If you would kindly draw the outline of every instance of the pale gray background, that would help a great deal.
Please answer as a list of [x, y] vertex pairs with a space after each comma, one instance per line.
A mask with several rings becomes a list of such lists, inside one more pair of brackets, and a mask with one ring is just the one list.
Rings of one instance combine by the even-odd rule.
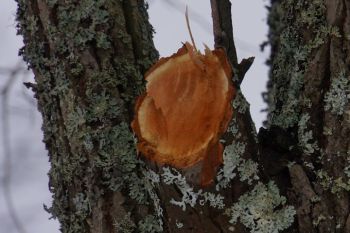
[[[42, 143], [41, 119], [32, 100], [28, 95], [33, 96], [30, 92], [23, 88], [22, 82], [32, 80], [32, 75], [21, 75], [16, 81], [10, 92], [8, 116], [10, 120], [7, 135], [10, 140], [12, 169], [11, 174], [11, 189], [16, 209], [27, 233], [54, 233], [59, 232], [59, 226], [56, 220], [48, 220], [50, 216], [43, 209], [43, 204], [51, 205], [51, 195], [48, 189], [48, 179], [47, 174], [49, 167], [47, 153]], [[260, 111], [266, 107], [262, 100], [261, 94], [265, 89], [268, 69], [264, 64], [268, 55], [268, 51], [262, 53], [258, 47], [266, 38], [267, 31], [265, 6], [269, 2], [258, 0], [232, 0], [232, 10], [235, 39], [239, 60], [252, 56], [256, 57], [254, 64], [247, 74], [242, 86], [242, 91], [251, 105], [251, 113], [258, 129], [266, 115]], [[189, 12], [193, 34], [198, 47], [203, 49], [202, 42], [213, 48], [213, 42], [210, 7], [209, 0], [150, 0], [150, 19], [156, 31], [154, 40], [157, 48], [162, 56], [167, 56], [177, 51], [182, 42], [190, 40], [187, 30], [184, 16], [185, 4], [189, 5]], [[16, 4], [14, 0], [0, 0], [0, 68], [13, 68], [19, 61], [18, 50], [22, 45], [22, 37], [16, 36], [15, 21]], [[16, 233], [15, 229], [6, 209], [2, 189], [0, 185], [0, 233]], [[0, 179], [3, 179], [4, 147], [2, 134], [0, 140]], [[0, 90], [4, 85], [9, 76], [0, 74]], [[0, 121], [0, 130], [4, 129], [3, 121]]]

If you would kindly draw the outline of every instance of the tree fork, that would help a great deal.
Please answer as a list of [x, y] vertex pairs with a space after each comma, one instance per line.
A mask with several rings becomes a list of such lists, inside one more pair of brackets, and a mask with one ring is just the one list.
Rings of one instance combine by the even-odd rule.
[[[100, 233], [119, 232], [230, 232], [235, 225], [235, 232], [249, 232], [253, 227], [267, 233], [274, 225], [279, 230], [287, 228], [293, 219], [293, 209], [285, 205], [285, 199], [281, 197], [275, 184], [271, 182], [265, 185], [259, 181], [267, 181], [268, 176], [263, 177], [258, 162], [260, 158], [258, 140], [249, 112], [249, 105], [240, 91], [232, 104], [236, 111], [228, 130], [223, 139], [226, 148], [224, 152], [224, 166], [219, 170], [217, 185], [202, 190], [191, 185], [191, 176], [199, 174], [196, 168], [179, 172], [167, 167], [161, 167], [137, 158], [134, 138], [129, 128], [135, 99], [144, 88], [143, 74], [159, 58], [152, 41], [152, 29], [148, 21], [145, 3], [141, 0], [119, 1], [68, 1], [18, 0], [18, 32], [23, 35], [25, 46], [20, 52], [35, 74], [36, 84], [32, 84], [43, 120], [44, 141], [48, 150], [51, 164], [50, 175], [50, 189], [53, 194], [53, 204], [48, 210], [61, 223], [61, 232], [96, 232]], [[233, 41], [229, 0], [213, 2], [214, 32], [225, 32], [228, 39], [229, 47], [219, 41], [216, 34], [216, 45], [224, 46], [238, 75], [235, 81], [239, 84], [252, 61], [247, 59], [239, 67]], [[263, 218], [277, 222], [275, 225], [258, 223]]]

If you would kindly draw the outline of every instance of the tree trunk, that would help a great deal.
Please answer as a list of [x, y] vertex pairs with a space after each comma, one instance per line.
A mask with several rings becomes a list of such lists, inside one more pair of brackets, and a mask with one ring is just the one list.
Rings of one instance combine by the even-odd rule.
[[280, 232], [350, 232], [348, 193], [350, 189], [349, 175], [350, 165], [348, 142], [350, 123], [349, 106], [348, 101], [350, 93], [349, 69], [349, 2], [337, 0], [320, 0], [272, 1], [269, 18], [270, 31], [268, 40], [272, 50], [270, 62], [271, 70], [266, 98], [269, 115], [265, 127], [257, 134], [249, 112], [249, 105], [239, 90], [239, 86], [252, 62], [252, 57], [238, 63], [233, 40], [229, 0], [211, 0], [214, 25], [215, 47], [225, 48], [234, 72], [233, 78], [237, 91], [236, 97], [232, 102], [235, 112], [227, 131], [221, 140], [225, 145], [223, 165], [219, 168], [215, 183], [208, 187], [201, 187], [196, 182], [202, 165], [198, 164], [189, 168], [178, 170], [152, 163], [137, 154], [134, 137], [130, 129], [135, 99], [144, 89], [143, 75], [159, 57], [152, 41], [152, 28], [149, 23], [144, 0], [115, 1], [71, 0], [18, 0], [17, 20], [19, 33], [23, 35], [25, 46], [20, 52], [35, 74], [36, 84], [26, 84], [34, 90], [43, 119], [44, 141], [48, 149], [51, 165], [49, 186], [53, 195], [53, 205], [47, 210], [61, 223], [61, 232], [68, 233], [197, 232], [203, 233], [230, 232], [257, 232], [261, 233]]
[[282, 183], [289, 184], [285, 189], [289, 200], [295, 207], [297, 212], [294, 232], [350, 232], [349, 201], [350, 184], [349, 180], [350, 150], [349, 144], [350, 128], [349, 102], [350, 84], [349, 76], [350, 48], [349, 40], [350, 30], [350, 2], [338, 0], [288, 1], [272, 0], [269, 16], [271, 55], [269, 63], [271, 67], [270, 77], [266, 99], [268, 103], [268, 119], [266, 123], [267, 129], [260, 132], [263, 151], [266, 156], [276, 154], [272, 158], [280, 160], [280, 165], [289, 163], [288, 170], [277, 172], [275, 162], [271, 163], [270, 158], [266, 157], [265, 161], [267, 173]]

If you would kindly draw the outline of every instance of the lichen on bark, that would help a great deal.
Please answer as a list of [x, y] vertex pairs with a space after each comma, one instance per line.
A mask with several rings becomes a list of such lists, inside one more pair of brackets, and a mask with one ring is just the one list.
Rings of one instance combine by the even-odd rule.
[[[50, 175], [50, 188], [53, 195], [53, 204], [48, 210], [54, 217], [59, 219], [62, 232], [86, 232], [95, 230], [99, 232], [114, 232], [109, 221], [119, 216], [115, 211], [126, 212], [125, 202], [109, 204], [119, 192], [128, 192], [132, 184], [143, 178], [135, 171], [142, 165], [137, 159], [133, 136], [129, 128], [129, 123], [134, 99], [143, 88], [142, 73], [159, 57], [152, 43], [152, 29], [147, 20], [146, 5], [141, 1], [94, 1], [90, 0], [78, 1], [47, 1], [39, 0], [25, 1], [19, 0], [17, 13], [18, 31], [24, 38], [25, 45], [21, 51], [25, 61], [34, 72], [36, 84], [32, 84], [43, 119], [44, 141], [47, 147], [51, 164]], [[143, 216], [133, 213], [133, 221], [140, 221]], [[128, 208], [135, 205], [129, 195]], [[144, 207], [145, 211], [152, 213], [152, 211]]]
[[[346, 154], [350, 132], [346, 112], [348, 108], [347, 99], [348, 80], [349, 48], [347, 41], [349, 29], [349, 3], [342, 1], [317, 0], [309, 1], [302, 0], [294, 1], [286, 1], [272, 0], [269, 16], [269, 23], [270, 27], [269, 40], [272, 50], [270, 61], [271, 69], [266, 99], [269, 105], [269, 116], [267, 124], [267, 131], [273, 136], [276, 131], [284, 132], [292, 143], [287, 143], [280, 140], [272, 151], [288, 146], [283, 153], [276, 157], [281, 161], [285, 159], [289, 160], [289, 172], [291, 183], [288, 199], [297, 207], [297, 228], [299, 232], [346, 232], [350, 230], [350, 223], [348, 203], [348, 190], [346, 170], [348, 163]], [[313, 202], [309, 200], [317, 196], [318, 202]], [[283, 176], [274, 174], [276, 181]]]
[[[219, 184], [202, 190], [191, 183], [198, 169], [176, 171], [170, 168], [160, 167], [138, 157], [135, 147], [135, 139], [130, 130], [130, 123], [133, 113], [134, 100], [144, 88], [143, 75], [158, 57], [152, 41], [152, 29], [147, 20], [146, 6], [142, 0], [119, 1], [65, 0], [17, 0], [19, 6], [17, 14], [18, 32], [24, 36], [24, 48], [20, 51], [28, 65], [34, 71], [36, 83], [30, 85], [34, 90], [43, 119], [44, 141], [47, 147], [51, 164], [50, 177], [50, 188], [53, 194], [53, 205], [48, 209], [54, 217], [59, 218], [62, 232], [227, 232], [234, 229], [227, 224], [231, 218], [237, 232], [265, 231], [308, 232], [350, 232], [350, 226], [348, 198], [350, 161], [349, 157], [350, 119], [348, 99], [348, 81], [349, 67], [350, 3], [339, 0], [300, 0], [272, 1], [269, 22], [271, 28], [269, 39], [272, 50], [270, 62], [272, 66], [268, 91], [269, 117], [266, 129], [261, 129], [257, 138], [248, 105], [241, 92], [232, 103], [236, 111], [227, 131], [220, 140], [226, 147], [224, 166], [216, 177]], [[236, 72], [241, 72], [234, 80], [239, 87], [246, 65], [238, 63], [234, 50], [234, 43], [229, 42], [230, 58]], [[216, 39], [225, 39], [225, 33], [232, 33], [231, 21], [227, 19], [223, 24], [218, 24]], [[226, 9], [230, 1], [225, 1], [216, 13]], [[291, 203], [296, 207], [297, 221], [292, 225], [294, 212]], [[269, 212], [265, 219], [259, 218], [260, 214]], [[345, 97], [338, 103], [336, 96]], [[226, 209], [228, 216], [223, 215]]]

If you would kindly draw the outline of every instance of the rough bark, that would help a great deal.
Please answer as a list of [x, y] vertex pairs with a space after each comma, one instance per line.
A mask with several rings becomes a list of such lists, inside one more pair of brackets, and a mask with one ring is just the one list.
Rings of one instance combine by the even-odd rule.
[[49, 210], [60, 223], [62, 232], [116, 232], [115, 222], [130, 215], [136, 223], [150, 211], [147, 205], [138, 206], [135, 200], [126, 198], [128, 191], [121, 187], [138, 177], [136, 153], [133, 144], [133, 137], [129, 129], [133, 107], [133, 101], [143, 88], [142, 75], [158, 57], [152, 41], [152, 29], [147, 20], [147, 13], [143, 1], [68, 1], [20, 0], [18, 11], [19, 33], [23, 34], [25, 46], [21, 52], [35, 74], [36, 84], [32, 84], [43, 119], [44, 141], [48, 151], [51, 164], [49, 185], [53, 195], [53, 203]]
[[[34, 90], [43, 119], [44, 141], [48, 151], [51, 164], [49, 185], [53, 196], [53, 204], [48, 210], [60, 223], [62, 232], [187, 232], [229, 232], [228, 216], [224, 215], [224, 211], [233, 204], [249, 186], [235, 178], [234, 180], [221, 178], [227, 188], [215, 192], [215, 185], [203, 190], [191, 183], [199, 173], [201, 164], [191, 168], [178, 172], [167, 167], [161, 167], [141, 159], [137, 155], [134, 138], [130, 130], [130, 124], [133, 114], [134, 101], [144, 88], [143, 75], [159, 56], [152, 43], [152, 29], [148, 21], [145, 3], [141, 0], [119, 1], [95, 1], [91, 0], [73, 1], [18, 0], [18, 8], [17, 17], [19, 34], [23, 34], [25, 46], [20, 52], [35, 74], [35, 84], [26, 84]], [[246, 167], [241, 169], [242, 181], [252, 183], [256, 178], [257, 169], [254, 162], [248, 159], [257, 152], [254, 129], [244, 97], [240, 94], [233, 106], [240, 108], [226, 136], [225, 144], [229, 146], [234, 138], [239, 139], [239, 146], [235, 149], [237, 158], [242, 165], [247, 161]], [[225, 29], [232, 40], [232, 29], [226, 21]], [[230, 57], [235, 57], [235, 50], [229, 47]], [[238, 225], [236, 229], [244, 230], [244, 226]], [[227, 8], [224, 16], [230, 19]], [[230, 5], [229, 1], [223, 1], [226, 6]], [[250, 166], [256, 168], [251, 171], [247, 170]]]
[[[350, 6], [349, 1], [336, 0], [286, 1], [272, 0], [269, 17], [270, 32], [268, 37], [272, 52], [270, 61], [271, 69], [267, 96], [269, 117], [266, 123], [267, 129], [261, 130], [259, 134], [263, 148], [262, 155], [272, 155], [264, 159], [266, 173], [274, 179], [282, 181], [279, 186], [283, 191], [283, 185], [289, 200], [296, 207], [297, 217], [294, 228], [291, 232], [350, 232], [349, 223], [349, 161], [349, 137], [350, 133], [349, 114], [349, 93], [350, 89], [349, 70], [349, 42]], [[275, 162], [271, 163], [271, 157]]]
[[350, 189], [349, 176], [350, 164], [349, 153], [349, 65], [350, 5], [347, 1], [335, 0], [318, 0], [272, 1], [269, 19], [270, 30], [269, 41], [272, 50], [270, 62], [271, 68], [270, 79], [265, 97], [268, 103], [269, 116], [266, 125], [257, 135], [249, 113], [249, 106], [239, 89], [245, 73], [252, 63], [253, 57], [238, 63], [233, 39], [229, 0], [212, 0], [215, 46], [225, 48], [234, 72], [234, 79], [238, 92], [232, 104], [236, 112], [221, 142], [225, 145], [224, 162], [218, 172], [215, 185], [205, 188], [199, 187], [195, 182], [201, 170], [201, 164], [179, 171], [152, 163], [137, 155], [134, 138], [130, 129], [135, 98], [142, 92], [144, 86], [143, 75], [158, 57], [152, 41], [152, 28], [149, 23], [145, 3], [141, 0], [118, 1], [70, 0], [17, 0], [19, 6], [17, 16], [19, 33], [23, 35], [25, 45], [21, 53], [35, 74], [36, 84], [27, 84], [35, 91], [39, 109], [43, 117], [44, 141], [47, 147], [51, 164], [50, 177], [50, 188], [53, 194], [53, 205], [47, 210], [61, 223], [61, 232], [92, 232], [96, 233], [119, 232], [127, 233], [136, 232], [262, 232], [350, 232], [349, 203], [348, 193]]

